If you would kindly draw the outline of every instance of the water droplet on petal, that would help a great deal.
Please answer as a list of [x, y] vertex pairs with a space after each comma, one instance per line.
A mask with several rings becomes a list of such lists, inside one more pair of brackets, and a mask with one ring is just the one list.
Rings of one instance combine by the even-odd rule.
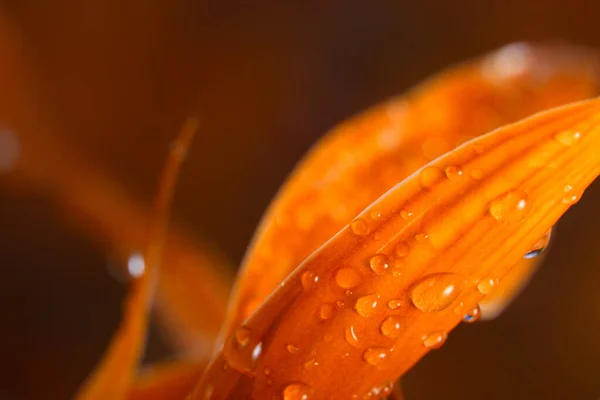
[[420, 233], [415, 235], [415, 240], [418, 242], [425, 242], [430, 237], [426, 234], [424, 233]]
[[382, 216], [380, 211], [374, 210], [369, 213], [371, 219], [375, 220], [379, 220]]
[[367, 235], [369, 232], [369, 227], [365, 221], [359, 218], [358, 218], [351, 222], [350, 227], [354, 234], [362, 236]]
[[140, 277], [144, 274], [145, 270], [145, 261], [143, 256], [140, 252], [132, 253], [128, 260], [127, 266], [128, 272], [130, 276], [136, 278]]
[[313, 394], [313, 391], [311, 387], [303, 383], [293, 383], [286, 386], [283, 392], [283, 400], [310, 400]]
[[464, 284], [464, 280], [458, 274], [444, 273], [428, 275], [413, 285], [410, 295], [412, 301], [416, 308], [423, 312], [435, 312], [443, 310], [449, 307], [458, 296]]
[[379, 297], [378, 293], [373, 295], [369, 295], [361, 297], [358, 299], [355, 305], [355, 309], [361, 316], [365, 317], [369, 317], [373, 316], [377, 313], [377, 309], [379, 302]]
[[373, 347], [365, 350], [363, 354], [363, 359], [369, 364], [375, 366], [381, 365], [389, 356], [390, 350], [386, 348], [378, 347]]
[[447, 178], [451, 180], [451, 181], [455, 181], [458, 180], [463, 177], [463, 171], [459, 167], [453, 166], [448, 166], [445, 171]]
[[234, 334], [237, 345], [241, 348], [245, 348], [248, 344], [250, 340], [251, 336], [251, 331], [249, 328], [245, 327], [241, 327], [236, 330]]
[[476, 305], [469, 313], [464, 316], [463, 321], [468, 323], [472, 323], [477, 321], [480, 319], [481, 315], [481, 311], [479, 305]]
[[397, 338], [401, 335], [402, 331], [402, 323], [401, 325], [402, 318], [398, 316], [387, 316], [383, 321], [380, 327], [381, 333], [385, 336], [393, 339]]
[[443, 177], [443, 173], [438, 167], [434, 166], [430, 166], [424, 168], [419, 175], [419, 180], [421, 187], [425, 190], [429, 190], [433, 188], [438, 181]]
[[516, 221], [522, 219], [528, 203], [528, 197], [526, 193], [522, 191], [511, 191], [497, 198], [491, 202], [489, 209], [490, 215], [496, 220], [505, 222]]
[[353, 288], [360, 285], [362, 281], [362, 278], [359, 272], [352, 268], [341, 268], [336, 274], [335, 278], [336, 282], [340, 287], [344, 289], [348, 289]]
[[400, 213], [401, 218], [405, 220], [412, 218], [413, 214], [413, 213], [407, 210], [402, 210]]
[[318, 282], [319, 278], [313, 271], [309, 270], [306, 271], [302, 273], [301, 280], [302, 284], [305, 290], [308, 291], [314, 288]]
[[555, 135], [555, 139], [560, 143], [566, 146], [571, 146], [577, 143], [581, 137], [581, 132], [574, 130], [568, 130], [559, 133]]
[[437, 349], [441, 347], [443, 345], [447, 338], [447, 333], [445, 332], [435, 332], [425, 336], [423, 339], [423, 344], [429, 349]]
[[335, 311], [334, 307], [330, 304], [323, 304], [319, 309], [319, 316], [321, 320], [325, 320], [329, 319], [333, 317]]
[[361, 347], [359, 342], [363, 339], [364, 334], [364, 330], [361, 326], [357, 325], [350, 325], [345, 327], [345, 338], [348, 343], [349, 344], [354, 347], [359, 348]]
[[390, 266], [390, 260], [386, 255], [382, 254], [377, 254], [370, 258], [369, 264], [373, 272], [380, 275], [385, 274], [388, 270]]
[[493, 292], [498, 283], [498, 279], [493, 277], [488, 277], [484, 279], [483, 279], [478, 283], [477, 288], [480, 293], [485, 294], [489, 294]]
[[387, 304], [390, 309], [394, 310], [400, 308], [402, 305], [402, 303], [400, 299], [390, 299]]
[[292, 354], [296, 354], [299, 350], [300, 349], [296, 346], [291, 344], [288, 344], [286, 347], [287, 351]]
[[528, 259], [537, 257], [537, 256], [541, 255], [548, 245], [551, 238], [552, 229], [550, 229], [546, 234], [533, 245], [530, 251], [529, 251], [525, 254], [524, 258]]

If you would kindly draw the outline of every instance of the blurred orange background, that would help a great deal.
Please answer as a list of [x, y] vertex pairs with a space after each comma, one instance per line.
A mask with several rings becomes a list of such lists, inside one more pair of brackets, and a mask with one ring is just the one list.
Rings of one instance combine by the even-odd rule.
[[[22, 156], [58, 163], [45, 153], [48, 142], [100, 169], [149, 204], [169, 143], [189, 113], [201, 117], [201, 132], [194, 143], [179, 184], [174, 210], [174, 219], [197, 237], [211, 241], [237, 266], [265, 207], [301, 155], [330, 127], [360, 110], [401, 92], [443, 68], [517, 40], [561, 40], [598, 47], [600, 42], [597, 17], [600, 3], [591, 1], [547, 1], [511, 2], [489, 1], [265, 2], [252, 6], [235, 2], [171, 1], [62, 0], [30, 2], [11, 0], [0, 2], [0, 88], [0, 123], [22, 133]], [[109, 274], [109, 264], [115, 263], [108, 241], [93, 240], [65, 217], [65, 212], [47, 196], [7, 173], [0, 173], [0, 249], [2, 312], [0, 335], [0, 399], [69, 399], [99, 358], [119, 320], [126, 285]], [[560, 222], [546, 261], [524, 294], [498, 320], [458, 327], [442, 349], [429, 355], [405, 377], [407, 399], [598, 399], [600, 395], [600, 252], [595, 228], [600, 220], [600, 184], [596, 184]], [[156, 328], [152, 331], [147, 360], [157, 360], [170, 353], [168, 343]], [[35, 130], [40, 137], [25, 136]]]

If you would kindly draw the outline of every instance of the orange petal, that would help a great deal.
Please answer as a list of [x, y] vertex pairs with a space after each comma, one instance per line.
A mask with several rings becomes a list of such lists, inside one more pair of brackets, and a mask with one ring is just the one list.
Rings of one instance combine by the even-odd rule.
[[125, 398], [129, 400], [152, 400], [183, 399], [192, 389], [200, 377], [205, 367], [204, 363], [178, 361], [166, 364], [154, 365], [146, 369], [135, 381], [131, 386]]
[[190, 142], [197, 128], [197, 120], [189, 120], [183, 128], [177, 140], [174, 144], [160, 181], [159, 186], [154, 217], [149, 232], [149, 237], [144, 256], [145, 270], [141, 277], [133, 282], [128, 296], [125, 301], [124, 315], [122, 324], [114, 335], [108, 348], [97, 368], [84, 384], [76, 398], [82, 400], [92, 400], [119, 399], [124, 397], [130, 384], [135, 370], [139, 362], [144, 348], [149, 316], [158, 276], [160, 264], [162, 260], [162, 251], [168, 223], [170, 206], [177, 176]]
[[[227, 317], [223, 334], [230, 334], [297, 265], [346, 224], [358, 213], [387, 190], [429, 161], [467, 140], [500, 126], [548, 108], [595, 95], [599, 78], [596, 57], [586, 50], [572, 47], [513, 44], [473, 62], [457, 67], [422, 85], [405, 97], [388, 101], [342, 124], [333, 130], [298, 167], [267, 212], [244, 261]], [[366, 219], [376, 221], [380, 218], [376, 211]], [[450, 169], [447, 174], [459, 174]]]
[[492, 319], [496, 317], [516, 298], [529, 282], [535, 272], [543, 260], [542, 253], [548, 245], [551, 234], [551, 229], [532, 247], [524, 259], [520, 260], [510, 271], [505, 277], [502, 282], [494, 292], [486, 297], [479, 305], [479, 309], [482, 319]]
[[[311, 399], [346, 399], [366, 395], [375, 387], [394, 380], [405, 372], [430, 350], [442, 345], [451, 329], [461, 321], [466, 307], [472, 307], [489, 294], [523, 256], [578, 198], [600, 172], [600, 99], [594, 99], [546, 112], [478, 138], [437, 159], [393, 188], [367, 208], [351, 223], [303, 262], [226, 342], [224, 348], [211, 364], [190, 398], [199, 400], [209, 389], [214, 399], [271, 398], [278, 396], [288, 400], [304, 395]], [[450, 167], [458, 168], [463, 174], [450, 178], [444, 173]], [[340, 281], [339, 272], [345, 269], [352, 271], [355, 277], [347, 281], [348, 270]], [[303, 284], [308, 273], [315, 285]]]
[[[48, 139], [41, 129], [20, 131], [31, 146], [24, 146], [24, 158], [19, 174], [12, 176], [17, 184], [27, 184], [50, 198], [63, 208], [65, 218], [84, 234], [116, 252], [124, 260], [134, 251], [141, 251], [147, 238], [147, 223], [152, 211], [124, 187], [75, 153], [62, 150], [58, 141]], [[214, 340], [221, 325], [231, 285], [229, 262], [211, 246], [175, 224], [170, 230], [164, 249], [164, 266], [161, 270], [157, 288], [157, 311], [164, 326], [178, 348], [185, 353], [199, 353], [210, 354]]]

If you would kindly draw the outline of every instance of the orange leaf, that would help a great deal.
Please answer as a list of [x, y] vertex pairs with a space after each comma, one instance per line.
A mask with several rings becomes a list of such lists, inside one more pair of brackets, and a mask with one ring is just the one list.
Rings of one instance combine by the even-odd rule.
[[366, 396], [373, 390], [394, 381], [430, 350], [442, 345], [451, 329], [460, 322], [464, 314], [494, 289], [520, 259], [578, 198], [600, 172], [600, 100], [596, 99], [543, 113], [485, 135], [450, 152], [424, 167], [382, 196], [298, 267], [228, 341], [206, 372], [190, 398], [199, 399], [209, 391], [214, 399], [270, 398], [278, 396], [284, 399], [347, 399]]

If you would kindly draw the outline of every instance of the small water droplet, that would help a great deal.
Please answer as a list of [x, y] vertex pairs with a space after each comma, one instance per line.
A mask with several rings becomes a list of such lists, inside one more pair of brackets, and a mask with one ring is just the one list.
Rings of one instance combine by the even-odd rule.
[[308, 371], [309, 370], [313, 368], [314, 366], [318, 366], [320, 364], [313, 359], [311, 359], [303, 363], [303, 365], [304, 369]]
[[435, 185], [443, 176], [443, 172], [438, 167], [434, 166], [428, 166], [421, 171], [419, 175], [419, 181], [422, 189], [427, 190], [431, 190]]
[[348, 289], [353, 288], [360, 285], [362, 281], [362, 278], [359, 272], [352, 268], [342, 268], [337, 271], [335, 278], [336, 282], [340, 287], [344, 289]]
[[248, 344], [250, 340], [251, 336], [251, 331], [249, 328], [245, 327], [241, 327], [236, 330], [234, 334], [237, 345], [241, 348], [245, 348]]
[[424, 242], [428, 240], [429, 236], [427, 234], [423, 233], [420, 233], [415, 235], [415, 240], [418, 242]]
[[508, 222], [522, 219], [528, 203], [528, 197], [526, 193], [522, 191], [512, 191], [500, 196], [491, 202], [489, 208], [489, 212], [492, 217], [498, 221]]
[[566, 146], [571, 146], [577, 143], [581, 137], [581, 132], [574, 130], [566, 130], [568, 131], [559, 132], [559, 133], [555, 135], [555, 139], [560, 143]]
[[412, 218], [413, 214], [414, 213], [407, 210], [402, 210], [400, 213], [401, 218], [405, 220]]
[[445, 273], [437, 273], [425, 277], [413, 285], [410, 295], [412, 302], [421, 312], [435, 312], [443, 310], [449, 307], [458, 296], [464, 284], [464, 279], [461, 279], [457, 274]]
[[470, 174], [473, 179], [479, 180], [483, 178], [484, 177], [484, 173], [482, 170], [478, 169], [473, 169]]
[[364, 335], [364, 330], [361, 326], [357, 325], [350, 325], [345, 327], [345, 338], [348, 343], [349, 344], [354, 347], [359, 348], [361, 347], [359, 342], [361, 341]]
[[373, 295], [369, 295], [361, 297], [358, 299], [355, 305], [355, 309], [361, 316], [365, 317], [369, 317], [373, 316], [377, 313], [377, 309], [379, 302], [379, 297], [378, 293]]
[[579, 201], [579, 196], [574, 194], [572, 195], [568, 195], [562, 198], [561, 203], [565, 205], [571, 205], [577, 203], [578, 199]]
[[131, 277], [138, 278], [144, 274], [145, 270], [145, 262], [144, 257], [140, 252], [132, 253], [128, 260], [127, 266], [128, 272]]
[[369, 213], [371, 219], [375, 220], [379, 220], [382, 216], [380, 211], [374, 210]]
[[429, 349], [437, 349], [441, 347], [443, 345], [447, 338], [447, 333], [445, 332], [435, 332], [425, 336], [423, 339], [423, 344]]
[[463, 170], [456, 166], [448, 166], [445, 171], [446, 175], [449, 180], [454, 181], [458, 180], [463, 177]]
[[386, 255], [382, 254], [377, 254], [370, 258], [369, 264], [371, 268], [374, 273], [382, 275], [386, 273], [390, 266], [390, 260]]
[[296, 346], [292, 344], [288, 344], [286, 347], [287, 351], [292, 354], [296, 354], [299, 350], [300, 349]]
[[301, 277], [301, 281], [303, 286], [306, 291], [313, 289], [316, 285], [319, 279], [319, 278], [313, 271], [309, 270], [303, 272]]
[[395, 252], [396, 256], [400, 257], [404, 257], [409, 253], [410, 249], [409, 245], [405, 242], [404, 241], [399, 243], [398, 243], [395, 248]]
[[385, 318], [382, 323], [380, 327], [381, 333], [385, 336], [393, 339], [397, 338], [401, 335], [402, 331], [402, 317], [392, 315]]
[[498, 279], [493, 277], [488, 277], [484, 279], [483, 279], [477, 284], [477, 288], [480, 293], [484, 294], [488, 294], [492, 293], [498, 283]]
[[464, 316], [463, 321], [468, 323], [472, 323], [477, 321], [480, 319], [481, 315], [481, 311], [479, 305], [476, 305], [471, 311]]
[[400, 308], [402, 305], [402, 303], [400, 299], [390, 299], [387, 304], [390, 309], [394, 310]]
[[321, 320], [325, 320], [329, 319], [333, 317], [335, 311], [334, 307], [330, 304], [323, 304], [319, 309], [319, 316]]
[[369, 227], [367, 223], [363, 220], [359, 218], [358, 218], [351, 222], [350, 227], [354, 234], [362, 236], [367, 235], [369, 232]]
[[265, 366], [264, 373], [267, 377], [268, 376], [272, 374], [272, 370], [270, 368], [266, 367]]
[[310, 400], [313, 394], [313, 391], [311, 387], [303, 383], [297, 382], [298, 383], [293, 383], [286, 386], [283, 392], [283, 400]]
[[369, 364], [374, 366], [378, 366], [382, 364], [389, 356], [390, 350], [386, 348], [378, 347], [373, 347], [365, 350], [363, 354], [363, 359]]
[[537, 256], [541, 255], [548, 245], [551, 238], [552, 228], [548, 232], [533, 245], [530, 251], [525, 254], [524, 258], [528, 259], [537, 257]]

